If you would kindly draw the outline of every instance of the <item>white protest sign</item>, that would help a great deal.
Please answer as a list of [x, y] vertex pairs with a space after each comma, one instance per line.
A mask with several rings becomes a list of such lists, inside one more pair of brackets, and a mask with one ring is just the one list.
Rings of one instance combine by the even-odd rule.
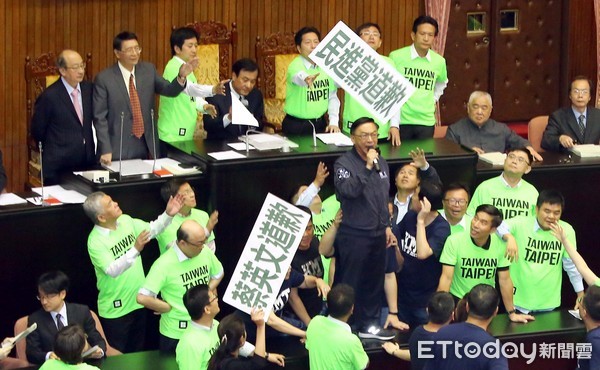
[[231, 117], [232, 115], [232, 120], [231, 124], [240, 125], [246, 125], [250, 126], [259, 127], [259, 124], [257, 120], [247, 108], [241, 101], [232, 96], [232, 110]]
[[415, 91], [415, 87], [392, 66], [388, 63], [373, 49], [340, 20], [336, 25], [319, 44], [308, 57], [322, 69], [338, 84], [378, 119], [383, 122], [389, 121], [391, 117], [399, 112], [402, 106]]

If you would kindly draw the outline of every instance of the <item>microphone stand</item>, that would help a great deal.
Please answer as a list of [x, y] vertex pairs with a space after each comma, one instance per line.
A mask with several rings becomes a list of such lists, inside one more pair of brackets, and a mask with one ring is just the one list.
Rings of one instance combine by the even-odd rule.
[[43, 162], [43, 146], [41, 140], [40, 142], [39, 140], [38, 145], [40, 156], [40, 170], [41, 190], [41, 201], [40, 206], [44, 206], [48, 204], [45, 200], [44, 196], [44, 183]]
[[311, 122], [313, 121], [309, 120], [308, 121], [312, 127], [313, 131], [312, 130], [313, 138], [313, 147], [317, 147], [316, 130], [315, 125]]
[[122, 161], [123, 141], [123, 137], [124, 117], [124, 112], [121, 112], [121, 117], [120, 115], [121, 120], [120, 125], [120, 141], [119, 160], [119, 182], [121, 182], [122, 178]]
[[157, 155], [156, 148], [156, 137], [155, 128], [154, 113], [154, 109], [151, 109], [151, 122], [152, 126], [153, 146], [153, 159], [152, 173], [154, 173], [156, 164], [156, 159]]
[[249, 152], [249, 133], [253, 132], [258, 134], [263, 133], [255, 129], [250, 128], [250, 126], [248, 126], [248, 128], [246, 131], [245, 139], [246, 149], [246, 153], [248, 156]]

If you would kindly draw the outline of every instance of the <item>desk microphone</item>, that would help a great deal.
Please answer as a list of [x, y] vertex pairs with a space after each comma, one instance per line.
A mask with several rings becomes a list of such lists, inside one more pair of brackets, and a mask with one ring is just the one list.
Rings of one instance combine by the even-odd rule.
[[120, 124], [120, 139], [119, 160], [119, 183], [122, 179], [122, 160], [123, 142], [123, 138], [124, 118], [124, 112], [121, 112], [120, 119], [121, 117]]
[[[379, 164], [378, 159], [374, 159], [373, 161], [373, 165], [376, 171], [379, 173], [381, 172], [381, 169]], [[379, 155], [381, 153], [379, 147], [370, 148], [370, 149], [374, 149]]]
[[255, 129], [251, 128], [251, 126], [247, 126], [246, 134], [245, 135], [246, 153], [247, 155], [249, 152], [249, 133], [252, 132], [259, 134], [263, 133]]
[[311, 120], [310, 119], [306, 121], [308, 121], [312, 127], [313, 143], [313, 147], [317, 147], [316, 134], [316, 130], [315, 126]]
[[40, 170], [41, 190], [41, 201], [40, 205], [45, 206], [43, 205], [47, 205], [47, 202], [45, 201], [44, 192], [44, 183], [43, 162], [43, 146], [41, 141], [38, 142], [38, 147], [40, 155]]
[[151, 109], [151, 123], [152, 127], [153, 147], [153, 163], [152, 172], [153, 174], [155, 170], [157, 154], [156, 149], [156, 137], [155, 128], [154, 113], [154, 109]]

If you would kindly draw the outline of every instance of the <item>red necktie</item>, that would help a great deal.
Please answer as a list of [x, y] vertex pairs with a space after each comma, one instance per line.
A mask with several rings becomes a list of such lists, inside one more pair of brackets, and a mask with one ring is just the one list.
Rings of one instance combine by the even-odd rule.
[[129, 90], [130, 102], [132, 110], [133, 120], [132, 130], [132, 134], [139, 138], [144, 134], [144, 124], [139, 99], [136, 88], [134, 82], [134, 78], [132, 73], [129, 80]]

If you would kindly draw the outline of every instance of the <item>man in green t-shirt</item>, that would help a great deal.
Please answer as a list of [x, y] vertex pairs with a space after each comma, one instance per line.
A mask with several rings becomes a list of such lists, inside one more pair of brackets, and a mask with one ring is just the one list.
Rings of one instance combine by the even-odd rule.
[[142, 351], [145, 338], [145, 312], [135, 300], [137, 292], [144, 282], [144, 272], [140, 255], [147, 242], [164, 230], [183, 205], [183, 197], [178, 195], [170, 199], [163, 214], [150, 223], [123, 214], [117, 202], [103, 192], [94, 192], [87, 197], [83, 205], [84, 211], [95, 225], [88, 238], [88, 251], [97, 277], [98, 299], [98, 311], [107, 339], [111, 346], [124, 353]]
[[[159, 139], [168, 142], [192, 140], [195, 131], [198, 112], [216, 115], [215, 107], [205, 101], [202, 97], [210, 97], [218, 93], [223, 93], [223, 82], [214, 86], [206, 85], [199, 85], [193, 72], [186, 76], [188, 83], [187, 89], [194, 89], [196, 98], [181, 93], [175, 97], [160, 96], [158, 127]], [[183, 27], [172, 31], [170, 39], [172, 58], [165, 67], [163, 77], [169, 81], [177, 77], [181, 65], [188, 62], [196, 57], [199, 37], [198, 33], [191, 27]]]
[[206, 246], [214, 252], [216, 251], [215, 235], [213, 231], [218, 221], [218, 211], [214, 210], [210, 216], [205, 211], [195, 208], [197, 204], [194, 189], [187, 181], [180, 178], [173, 178], [164, 184], [161, 190], [161, 197], [166, 201], [177, 195], [183, 196], [184, 202], [180, 210], [174, 217], [170, 225], [161, 233], [157, 237], [161, 255], [176, 242], [176, 233], [180, 226], [185, 220], [190, 219], [194, 220], [205, 227], [205, 234], [208, 235]]
[[[223, 277], [223, 266], [210, 249], [204, 248], [207, 238], [203, 227], [194, 220], [185, 220], [177, 231], [177, 243], [157, 259], [152, 266], [143, 285], [137, 295], [137, 302], [149, 309], [160, 314], [160, 338], [159, 347], [161, 351], [174, 353], [179, 340], [189, 325], [190, 317], [183, 303], [183, 297], [186, 291], [196, 285], [206, 284], [213, 293]], [[157, 298], [160, 292], [162, 299]]]
[[469, 190], [464, 184], [458, 183], [452, 183], [445, 188], [443, 199], [443, 210], [440, 210], [440, 214], [448, 221], [452, 234], [468, 230], [470, 225], [471, 217], [466, 214], [467, 207], [469, 203]]
[[414, 20], [411, 35], [413, 44], [390, 53], [390, 57], [394, 63], [397, 70], [412, 83], [416, 90], [401, 108], [400, 114], [392, 117], [391, 127], [399, 127], [401, 140], [420, 139], [433, 137], [436, 120], [435, 116], [436, 104], [446, 88], [448, 80], [445, 59], [431, 49], [435, 38], [438, 34], [438, 22], [430, 16], [420, 16]]
[[437, 291], [449, 291], [457, 300], [462, 298], [475, 286], [482, 283], [494, 286], [497, 272], [501, 293], [505, 307], [511, 321], [518, 322], [525, 322], [535, 319], [529, 315], [517, 314], [513, 304], [513, 284], [509, 271], [510, 262], [504, 257], [505, 251], [504, 242], [494, 233], [502, 221], [502, 215], [496, 207], [484, 203], [478, 207], [471, 223], [469, 233], [465, 232], [450, 235], [446, 241], [440, 259], [443, 266]]
[[[320, 41], [321, 36], [319, 31], [313, 27], [303, 27], [295, 35], [294, 41], [300, 55], [293, 60], [288, 67], [286, 78], [286, 97], [284, 109], [286, 115], [282, 123], [283, 132], [287, 135], [309, 135], [313, 133], [313, 125], [316, 132], [339, 132], [339, 115], [340, 103], [337, 93], [337, 86], [332, 78], [328, 75], [309, 58], [309, 54], [316, 48]], [[325, 119], [325, 112], [329, 117], [329, 125]]]
[[216, 292], [210, 291], [208, 285], [204, 284], [200, 284], [189, 289], [183, 296], [183, 302], [191, 318], [190, 323], [180, 339], [176, 349], [176, 358], [179, 370], [188, 370], [207, 369], [210, 358], [220, 344], [220, 340], [217, 332], [218, 322], [215, 318], [220, 311], [218, 297]]
[[[362, 117], [369, 117], [373, 115], [357, 101], [347, 92], [345, 92], [344, 99], [344, 105], [342, 131], [350, 136], [350, 127], [355, 120]], [[380, 26], [375, 23], [368, 22], [359, 26], [356, 30], [356, 34], [372, 48], [376, 51], [382, 46], [382, 34]], [[382, 122], [376, 119], [374, 120], [378, 125], [379, 140], [386, 139], [391, 142], [394, 146], [400, 145], [400, 136], [398, 126], [391, 127], [389, 122]], [[393, 62], [389, 57], [381, 55], [384, 60], [391, 65], [394, 66]]]
[[578, 298], [584, 297], [584, 289], [582, 277], [571, 259], [566, 253], [561, 241], [554, 236], [551, 228], [552, 224], [559, 224], [564, 233], [566, 238], [575, 249], [576, 237], [572, 226], [560, 219], [564, 205], [564, 198], [561, 193], [555, 190], [543, 190], [536, 201], [535, 216], [518, 216], [506, 222], [510, 234], [505, 234], [504, 239], [514, 237], [519, 251], [519, 257], [510, 267], [510, 273], [515, 286], [514, 301], [515, 305], [518, 310], [525, 313], [532, 311], [549, 311], [559, 307], [561, 302], [562, 270], [566, 271]]
[[353, 312], [355, 294], [353, 288], [345, 284], [338, 284], [332, 288], [327, 297], [329, 312], [329, 316], [317, 316], [312, 319], [307, 329], [305, 346], [309, 353], [310, 370], [334, 370], [365, 369], [369, 363], [369, 359], [358, 337], [352, 333], [351, 329], [347, 322]]

